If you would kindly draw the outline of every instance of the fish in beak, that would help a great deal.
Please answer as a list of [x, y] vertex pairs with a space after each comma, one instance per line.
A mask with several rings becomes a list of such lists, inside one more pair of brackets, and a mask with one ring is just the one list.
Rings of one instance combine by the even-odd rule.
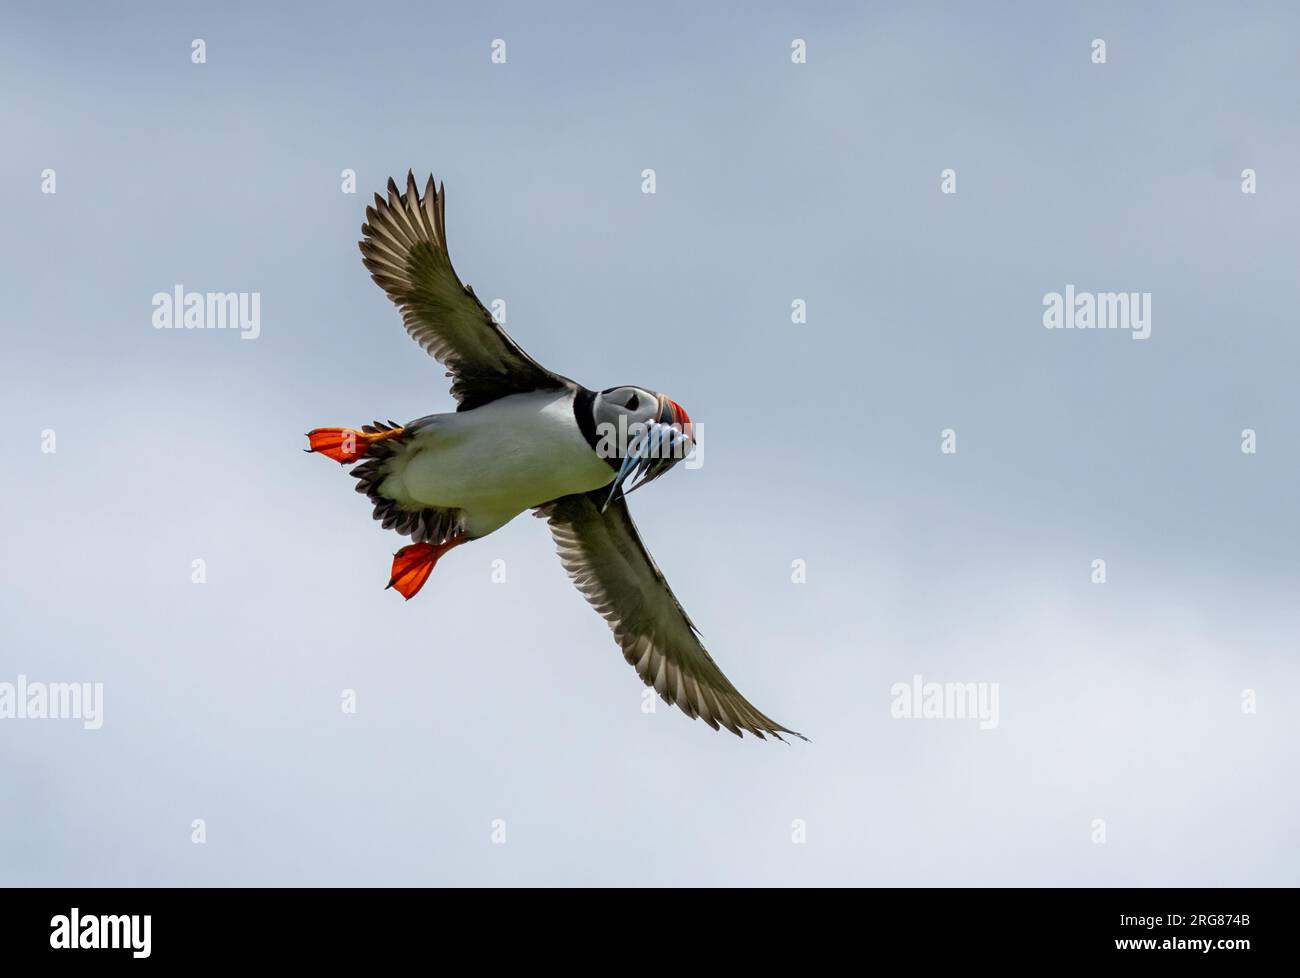
[[677, 403], [661, 394], [658, 398], [658, 413], [655, 420], [640, 426], [641, 430], [630, 435], [627, 449], [602, 510], [618, 495], [624, 496], [659, 477], [688, 455], [693, 447], [691, 416]]

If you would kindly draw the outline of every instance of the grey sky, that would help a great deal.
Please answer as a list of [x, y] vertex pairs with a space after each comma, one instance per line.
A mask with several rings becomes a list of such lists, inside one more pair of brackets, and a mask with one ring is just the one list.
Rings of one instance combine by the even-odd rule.
[[[0, 721], [0, 884], [1296, 884], [1297, 733], [1297, 354], [1297, 10], [1285, 3], [717, 6], [333, 4], [296, 11], [195, 3], [11, 10], [0, 43], [3, 328], [0, 397], [8, 427], [0, 678], [105, 683], [104, 728], [67, 721]], [[593, 387], [641, 383], [675, 397], [706, 425], [707, 460], [632, 497], [641, 531], [725, 672], [759, 707], [813, 740], [787, 748], [716, 733], [667, 707], [643, 716], [640, 683], [559, 566], [546, 528], [529, 516], [450, 556], [409, 605], [382, 589], [398, 536], [380, 531], [339, 467], [301, 452], [307, 428], [451, 410], [442, 370], [419, 351], [361, 265], [356, 243], [368, 194], [408, 168], [446, 180], [451, 254], [482, 297], [507, 299], [510, 332], [538, 360]], [[1066, 287], [1153, 294], [1152, 337], [1043, 329], [1042, 298]], [[196, 291], [261, 291], [261, 335], [152, 329], [150, 297], [179, 283]], [[1000, 684], [1000, 724], [890, 718], [890, 686], [913, 677]], [[791, 39], [807, 39], [808, 64], [790, 64]], [[1258, 431], [1258, 454], [1239, 451], [1242, 428]], [[957, 455], [939, 453], [943, 428], [957, 430]], [[1258, 194], [1240, 193], [1242, 169], [1258, 171]], [[1089, 62], [1091, 39], [1106, 39], [1107, 64]], [[807, 300], [808, 324], [790, 323], [792, 299]], [[357, 171], [358, 194], [339, 192], [342, 169]], [[940, 194], [942, 169], [956, 169], [958, 193]], [[507, 64], [489, 63], [492, 39], [507, 41]], [[190, 844], [194, 818], [207, 820], [208, 844]], [[207, 41], [207, 64], [190, 63], [191, 39]], [[645, 167], [657, 170], [658, 194], [639, 192]], [[341, 713], [342, 689], [357, 690], [358, 714]], [[1093, 559], [1107, 560], [1107, 584], [1090, 583]], [[491, 844], [492, 820], [506, 819], [508, 843]], [[207, 561], [208, 583], [190, 583], [193, 559]], [[39, 192], [44, 169], [57, 170], [57, 194]], [[794, 559], [807, 561], [807, 584], [790, 583]]]

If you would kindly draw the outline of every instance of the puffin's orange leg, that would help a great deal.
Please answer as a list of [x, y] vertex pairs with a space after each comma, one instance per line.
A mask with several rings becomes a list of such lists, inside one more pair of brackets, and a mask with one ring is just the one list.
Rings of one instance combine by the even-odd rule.
[[467, 537], [461, 533], [440, 544], [422, 542], [403, 547], [394, 555], [391, 577], [387, 587], [396, 589], [407, 601], [414, 596], [425, 584], [440, 557], [449, 550], [467, 541]]
[[317, 428], [308, 433], [310, 448], [306, 451], [320, 453], [343, 464], [353, 462], [363, 457], [373, 443], [400, 437], [404, 434], [404, 429], [399, 427], [387, 430], [370, 432], [349, 428]]

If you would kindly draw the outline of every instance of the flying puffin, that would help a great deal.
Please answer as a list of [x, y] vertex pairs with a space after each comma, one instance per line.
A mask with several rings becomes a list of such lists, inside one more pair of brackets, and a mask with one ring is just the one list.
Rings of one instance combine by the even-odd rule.
[[308, 433], [309, 449], [344, 464], [359, 462], [350, 472], [374, 505], [374, 518], [413, 540], [394, 554], [389, 585], [408, 600], [422, 588], [440, 558], [454, 547], [487, 536], [529, 508], [548, 521], [561, 561], [578, 589], [609, 624], [622, 651], [644, 682], [689, 716], [737, 734], [803, 737], [762, 714], [730, 683], [701, 644], [700, 635], [642, 542], [628, 510], [625, 494], [663, 474], [690, 450], [694, 431], [689, 413], [665, 395], [631, 384], [595, 392], [538, 364], [509, 337], [455, 272], [449, 258], [445, 227], [445, 191], [430, 176], [422, 196], [410, 171], [404, 193], [389, 179], [387, 200], [377, 193], [358, 242], [366, 269], [400, 310], [408, 333], [446, 368], [458, 410], [419, 418], [404, 425], [377, 422], [357, 428], [318, 428]]

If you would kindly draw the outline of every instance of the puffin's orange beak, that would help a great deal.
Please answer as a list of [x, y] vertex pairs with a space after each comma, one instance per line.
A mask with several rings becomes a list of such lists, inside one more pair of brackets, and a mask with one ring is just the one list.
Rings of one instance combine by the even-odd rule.
[[[644, 425], [645, 429], [627, 448], [602, 510], [621, 492], [625, 495], [659, 477], [689, 453], [693, 442], [693, 428], [690, 416], [681, 405], [663, 395], [657, 395], [658, 413], [657, 419]], [[622, 491], [626, 481], [631, 488]]]
[[681, 431], [689, 437], [692, 435], [692, 424], [690, 416], [686, 410], [678, 403], [671, 399], [665, 398], [667, 405], [672, 416], [667, 422], [672, 425], [676, 425]]

